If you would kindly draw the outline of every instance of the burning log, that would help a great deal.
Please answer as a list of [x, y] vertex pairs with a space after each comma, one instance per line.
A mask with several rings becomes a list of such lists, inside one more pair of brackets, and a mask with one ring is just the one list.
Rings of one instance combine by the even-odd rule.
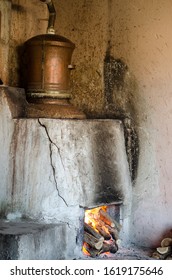
[[112, 253], [116, 253], [118, 249], [117, 245], [116, 244], [114, 240], [112, 243], [108, 243], [104, 242], [101, 250], [100, 253], [111, 252]]
[[88, 243], [90, 246], [98, 250], [100, 250], [102, 248], [103, 244], [104, 237], [103, 240], [98, 239], [92, 235], [86, 232], [84, 232], [84, 242]]
[[118, 240], [118, 236], [119, 234], [117, 229], [113, 228], [105, 223], [104, 221], [100, 220], [98, 222], [97, 220], [96, 228], [99, 232], [104, 238], [106, 240], [110, 240], [112, 238], [116, 240], [117, 238]]
[[104, 221], [105, 223], [113, 228], [115, 227], [118, 231], [120, 231], [122, 227], [116, 220], [111, 218], [108, 214], [108, 213], [104, 211], [101, 209], [99, 210], [100, 218], [100, 219]]
[[108, 227], [107, 225], [109, 232], [114, 240], [118, 240], [119, 238], [119, 233], [117, 229], [115, 228], [113, 228], [109, 226]]
[[116, 253], [118, 249], [118, 248], [115, 242], [109, 243], [103, 242], [102, 248], [100, 250], [94, 249], [96, 248], [90, 247], [86, 242], [85, 244], [85, 248], [89, 255], [94, 258], [95, 257], [99, 256], [100, 254], [109, 252], [112, 253]]
[[116, 243], [112, 244], [111, 243], [110, 250], [111, 253], [116, 253], [118, 250], [118, 245], [117, 247]]
[[100, 253], [109, 252], [110, 252], [110, 248], [111, 244], [107, 243], [104, 242], [102, 247]]
[[100, 254], [100, 250], [98, 250], [89, 246], [86, 242], [85, 244], [85, 248], [87, 252], [88, 252], [90, 256], [94, 258], [95, 257], [99, 255]]
[[[118, 244], [117, 246], [115, 239], [116, 238], [118, 239], [117, 233], [118, 231], [114, 228], [109, 227], [111, 226], [106, 225], [106, 227], [109, 231], [111, 233], [109, 233], [104, 230], [103, 229], [104, 224], [101, 220], [100, 223], [101, 224], [96, 225], [96, 229], [100, 230], [100, 234], [96, 232], [93, 228], [86, 224], [84, 226], [85, 230], [84, 235], [84, 241], [86, 245], [85, 248], [90, 255], [90, 256], [94, 257], [99, 255], [102, 253], [107, 252], [116, 253], [118, 249]], [[103, 240], [107, 238], [108, 238], [109, 242], [107, 242]], [[86, 229], [91, 231], [89, 234], [86, 230]], [[97, 236], [93, 236], [94, 233]], [[115, 236], [115, 238], [114, 239], [114, 234]]]
[[95, 257], [105, 252], [116, 253], [118, 249], [118, 247], [117, 243], [119, 239], [119, 232], [121, 228], [121, 226], [117, 221], [112, 219], [107, 212], [104, 211], [105, 208], [98, 207], [96, 210], [96, 208], [92, 210], [87, 210], [86, 213], [84, 225], [84, 241], [83, 250], [86, 250], [86, 254], [87, 252], [91, 257]]
[[99, 232], [101, 235], [102, 236], [103, 236], [105, 240], [110, 240], [111, 238], [111, 234], [107, 232], [107, 231], [103, 229], [104, 228], [99, 225], [97, 225], [96, 228]]
[[89, 225], [86, 223], [84, 223], [84, 230], [95, 237], [96, 238], [100, 240], [104, 241], [104, 237], [95, 230], [93, 229], [95, 228], [93, 228]]
[[112, 227], [116, 226], [115, 225], [115, 224], [111, 218], [104, 210], [100, 209], [99, 211], [100, 219], [106, 223], [108, 225]]

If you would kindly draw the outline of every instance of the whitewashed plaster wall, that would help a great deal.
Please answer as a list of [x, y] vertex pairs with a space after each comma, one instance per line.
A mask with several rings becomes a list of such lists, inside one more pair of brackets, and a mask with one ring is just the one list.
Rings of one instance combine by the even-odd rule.
[[140, 142], [140, 156], [138, 174], [133, 190], [134, 195], [133, 200], [133, 240], [153, 245], [160, 240], [166, 232], [172, 229], [171, 215], [172, 207], [172, 131], [171, 125], [172, 121], [172, 55], [171, 51], [172, 45], [172, 41], [170, 32], [172, 25], [171, 13], [172, 11], [172, 5], [171, 1], [150, 1], [117, 1], [113, 1], [114, 21], [113, 19], [114, 32], [112, 36], [114, 44], [113, 51], [115, 55], [125, 57], [126, 62], [137, 81], [138, 89], [135, 95], [134, 99], [137, 105], [137, 113], [135, 117], [137, 123]]
[[17, 219], [27, 221], [27, 219], [34, 221], [48, 223], [61, 223], [66, 225], [66, 238], [71, 241], [66, 241], [66, 253], [73, 256], [76, 248], [76, 239], [79, 232], [83, 230], [84, 214], [84, 209], [107, 204], [122, 203], [121, 208], [121, 222], [123, 226], [121, 233], [122, 242], [126, 243], [130, 237], [131, 200], [132, 194], [131, 182], [125, 146], [124, 132], [122, 122], [118, 120], [66, 120], [34, 118], [34, 119], [21, 117], [22, 111], [22, 100], [25, 107], [24, 90], [5, 87], [0, 87], [0, 128], [2, 133], [0, 135], [0, 161], [1, 165], [0, 174], [1, 181], [0, 188], [0, 215], [2, 219]]
[[[111, 49], [111, 54], [114, 58], [123, 60], [129, 68], [125, 78], [126, 87], [117, 92], [117, 98], [122, 98], [125, 107], [128, 102], [133, 105], [133, 109], [129, 113], [137, 125], [140, 151], [138, 175], [133, 187], [133, 241], [139, 244], [154, 246], [168, 230], [172, 229], [171, 215], [172, 209], [172, 132], [171, 124], [172, 120], [172, 39], [171, 35], [172, 21], [172, 4], [170, 0], [162, 1], [115, 0], [73, 1], [58, 1], [59, 9], [59, 19], [56, 25], [58, 31], [75, 42], [77, 47], [74, 53], [74, 63], [77, 67], [73, 75], [73, 101], [90, 114], [100, 114], [104, 112], [103, 79], [103, 62], [109, 41]], [[65, 16], [69, 11], [69, 16], [67, 22]]]

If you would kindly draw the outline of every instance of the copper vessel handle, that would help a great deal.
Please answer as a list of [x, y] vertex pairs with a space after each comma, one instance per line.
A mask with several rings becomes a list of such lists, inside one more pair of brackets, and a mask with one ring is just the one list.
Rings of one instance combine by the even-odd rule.
[[69, 66], [68, 64], [68, 69], [72, 70], [76, 68], [76, 66], [71, 64]]

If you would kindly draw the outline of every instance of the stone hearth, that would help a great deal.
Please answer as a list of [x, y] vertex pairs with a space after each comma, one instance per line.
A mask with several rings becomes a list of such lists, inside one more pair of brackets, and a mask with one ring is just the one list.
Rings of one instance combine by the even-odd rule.
[[[61, 232], [61, 227], [63, 227], [63, 233], [61, 237], [64, 242], [63, 255], [59, 252], [56, 253], [56, 259], [67, 258], [77, 258], [82, 256], [80, 234], [83, 226], [84, 210], [98, 205], [116, 203], [122, 200], [121, 213], [122, 230], [121, 237], [124, 243], [129, 242], [129, 231], [132, 191], [129, 171], [125, 147], [125, 142], [122, 122], [118, 120], [67, 120], [40, 118], [25, 118], [25, 109], [27, 105], [25, 101], [25, 95], [23, 90], [5, 87], [1, 87], [0, 103], [1, 105], [0, 118], [1, 136], [0, 134], [1, 160], [1, 167], [0, 174], [1, 180], [0, 197], [1, 217], [7, 221], [26, 223], [28, 219], [34, 223], [39, 224], [55, 224], [56, 231]], [[61, 243], [60, 238], [56, 241]]]

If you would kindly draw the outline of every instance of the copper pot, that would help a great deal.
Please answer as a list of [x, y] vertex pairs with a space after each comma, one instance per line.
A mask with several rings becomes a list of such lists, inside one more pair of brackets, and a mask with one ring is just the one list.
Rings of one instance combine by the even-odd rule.
[[34, 37], [25, 42], [25, 49], [27, 65], [27, 79], [26, 92], [28, 100], [43, 98], [56, 98], [61, 99], [70, 98], [70, 71], [74, 68], [71, 64], [71, 60], [73, 51], [75, 46], [72, 42], [64, 37], [58, 35], [52, 34], [42, 34]]

